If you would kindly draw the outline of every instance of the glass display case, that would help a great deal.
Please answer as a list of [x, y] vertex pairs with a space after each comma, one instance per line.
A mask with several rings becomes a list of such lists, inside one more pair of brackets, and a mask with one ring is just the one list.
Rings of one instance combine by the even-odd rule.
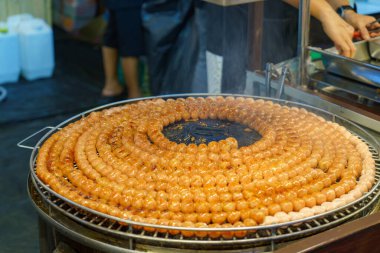
[[301, 1], [297, 9], [281, 1], [272, 0], [260, 1], [241, 1], [205, 0], [207, 32], [206, 37], [206, 59], [208, 92], [215, 93], [222, 92], [284, 98], [310, 104], [330, 111], [374, 130], [380, 129], [380, 104], [379, 85], [380, 67], [379, 60], [376, 56], [379, 38], [374, 38], [369, 41], [353, 41], [358, 53], [352, 58], [339, 55], [332, 42], [324, 33], [322, 27], [317, 20], [310, 16], [310, 1]]

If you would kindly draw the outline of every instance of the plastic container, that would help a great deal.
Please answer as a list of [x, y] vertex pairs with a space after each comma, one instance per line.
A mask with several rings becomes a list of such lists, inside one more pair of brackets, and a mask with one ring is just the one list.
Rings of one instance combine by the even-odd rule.
[[11, 32], [17, 33], [19, 28], [19, 25], [23, 22], [29, 21], [34, 19], [32, 15], [27, 13], [22, 13], [24, 14], [20, 14], [9, 16], [7, 19], [7, 24]]
[[20, 65], [19, 44], [19, 38], [17, 34], [9, 31], [8, 26], [4, 23], [0, 23], [0, 83], [6, 83], [17, 82], [19, 78], [20, 72]]
[[21, 22], [18, 29], [19, 30], [20, 48], [21, 70], [22, 75], [28, 80], [34, 80], [40, 78], [47, 78], [52, 76], [54, 68], [54, 54], [53, 33], [51, 28], [41, 19], [30, 20]]

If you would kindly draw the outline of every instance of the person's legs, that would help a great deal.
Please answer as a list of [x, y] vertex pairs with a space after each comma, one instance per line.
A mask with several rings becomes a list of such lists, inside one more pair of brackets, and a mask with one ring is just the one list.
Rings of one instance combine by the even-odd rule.
[[121, 62], [125, 81], [128, 93], [128, 98], [135, 98], [141, 96], [139, 85], [139, 57], [144, 54], [144, 49], [143, 30], [141, 22], [141, 8], [135, 7], [131, 8], [125, 8], [117, 11], [116, 16], [118, 32], [119, 55], [121, 56]]
[[109, 10], [109, 15], [107, 27], [104, 34], [102, 51], [103, 61], [103, 66], [105, 77], [104, 88], [103, 86], [102, 95], [108, 97], [118, 96], [123, 92], [123, 88], [119, 84], [117, 72], [119, 52], [118, 32], [116, 18], [116, 12]]
[[120, 95], [123, 91], [123, 89], [118, 80], [117, 70], [118, 62], [118, 50], [114, 48], [105, 46], [102, 47], [103, 61], [103, 65], [105, 76], [105, 84], [102, 91], [102, 95], [105, 96], [116, 96]]
[[141, 92], [139, 86], [139, 76], [138, 72], [139, 68], [138, 69], [139, 63], [139, 58], [130, 56], [132, 57], [123, 57], [121, 63], [122, 61], [122, 67], [125, 79], [128, 92], [128, 98], [136, 98], [141, 96]]

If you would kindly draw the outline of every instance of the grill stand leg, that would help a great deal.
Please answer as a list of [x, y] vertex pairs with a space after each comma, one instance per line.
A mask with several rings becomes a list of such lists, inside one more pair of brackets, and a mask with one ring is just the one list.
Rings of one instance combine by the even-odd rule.
[[[134, 250], [134, 241], [131, 237], [129, 240], [129, 248], [130, 250]], [[133, 229], [131, 225], [129, 225], [128, 230], [131, 234], [133, 231], [132, 232]]]
[[130, 239], [129, 240], [129, 249], [134, 250], [134, 243], [132, 238]]
[[39, 225], [39, 239], [40, 249], [40, 253], [52, 253], [55, 248], [54, 238], [53, 233], [54, 235], [52, 227], [47, 224], [44, 220], [39, 217], [38, 219]]
[[[275, 251], [276, 246], [275, 248], [275, 242], [273, 238], [271, 241], [271, 250], [272, 252]], [[273, 229], [271, 229], [271, 232], [272, 236], [275, 236], [275, 230]]]

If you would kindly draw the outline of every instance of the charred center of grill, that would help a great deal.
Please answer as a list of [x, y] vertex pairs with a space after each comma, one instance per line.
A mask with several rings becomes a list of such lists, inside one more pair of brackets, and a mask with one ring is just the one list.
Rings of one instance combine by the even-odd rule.
[[182, 120], [169, 125], [163, 129], [163, 133], [169, 140], [179, 144], [182, 143], [188, 144], [193, 143], [198, 145], [203, 143], [206, 144], [213, 141], [219, 141], [231, 137], [235, 138], [238, 142], [239, 147], [249, 146], [262, 138], [262, 137], [257, 131], [239, 123], [225, 120], [207, 119], [202, 120], [190, 120], [186, 121]]

